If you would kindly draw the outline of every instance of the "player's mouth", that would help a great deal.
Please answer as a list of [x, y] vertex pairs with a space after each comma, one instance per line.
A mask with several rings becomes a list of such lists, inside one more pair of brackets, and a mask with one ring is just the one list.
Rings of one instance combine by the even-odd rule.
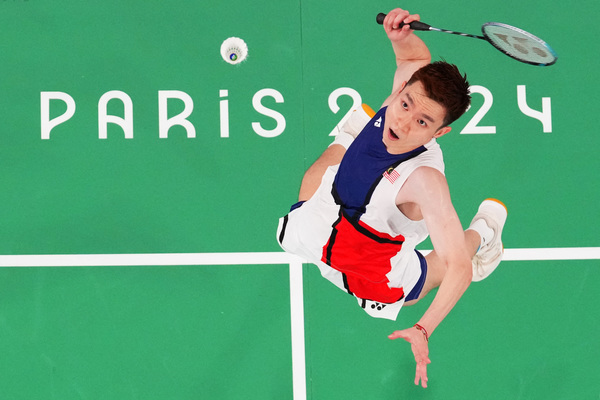
[[391, 128], [389, 130], [389, 138], [394, 141], [399, 139], [399, 138]]

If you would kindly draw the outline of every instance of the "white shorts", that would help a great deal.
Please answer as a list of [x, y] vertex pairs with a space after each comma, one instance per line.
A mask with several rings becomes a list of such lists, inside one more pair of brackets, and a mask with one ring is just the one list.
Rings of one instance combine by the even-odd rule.
[[[322, 221], [323, 215], [315, 215], [314, 197], [303, 204], [293, 206], [291, 212], [280, 219], [277, 234], [277, 238], [280, 245], [286, 252], [296, 255], [314, 264], [319, 268], [321, 275], [342, 290], [348, 293], [344, 280], [344, 274], [321, 261], [323, 248], [329, 237], [332, 225]], [[405, 295], [402, 299], [394, 303], [386, 304], [353, 296], [357, 298], [358, 303], [371, 317], [396, 320], [398, 314], [405, 301], [409, 301], [418, 298], [423, 287], [427, 273], [427, 264], [423, 255], [413, 248], [404, 249], [390, 260], [392, 268], [387, 276], [389, 280], [388, 287], [403, 288]], [[315, 229], [315, 218], [323, 228]]]

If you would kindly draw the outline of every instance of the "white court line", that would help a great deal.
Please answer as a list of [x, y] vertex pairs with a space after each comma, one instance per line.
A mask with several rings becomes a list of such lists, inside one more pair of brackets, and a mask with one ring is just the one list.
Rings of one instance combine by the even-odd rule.
[[282, 252], [272, 253], [264, 253], [257, 252], [253, 253], [152, 253], [130, 254], [75, 254], [41, 255], [0, 255], [0, 267], [60, 267], [93, 266], [173, 266], [196, 265], [259, 265], [288, 264], [298, 261], [297, 257]]
[[303, 303], [303, 260], [298, 258], [295, 262], [290, 263], [290, 287], [291, 321], [292, 363], [293, 389], [293, 400], [306, 400], [307, 396], [306, 379], [305, 338], [304, 310]]
[[600, 247], [591, 247], [581, 248], [541, 248], [519, 249], [506, 249], [503, 259], [505, 261], [533, 261], [538, 260], [542, 261], [553, 260], [585, 260], [600, 259]]
[[[190, 265], [258, 265], [291, 264], [299, 261], [298, 257], [282, 252], [249, 252], [245, 253], [151, 253], [129, 254], [80, 254], [46, 255], [0, 255], [0, 267], [50, 267], [105, 266], [167, 266]], [[571, 248], [549, 248], [505, 249], [504, 261], [564, 260], [581, 260], [600, 259], [600, 247], [575, 247]], [[422, 251], [424, 255], [430, 251]]]
[[[269, 265], [288, 264], [290, 280], [291, 343], [292, 351], [293, 400], [307, 400], [306, 378], [305, 337], [302, 264], [305, 261], [298, 257], [281, 252], [257, 252], [255, 253], [178, 253], [134, 254], [83, 254], [61, 255], [0, 255], [0, 267], [78, 267], [101, 266], [171, 266], [194, 265]], [[504, 261], [563, 260], [585, 260], [600, 259], [600, 247], [589, 247], [585, 248], [546, 248], [524, 249], [505, 249]]]

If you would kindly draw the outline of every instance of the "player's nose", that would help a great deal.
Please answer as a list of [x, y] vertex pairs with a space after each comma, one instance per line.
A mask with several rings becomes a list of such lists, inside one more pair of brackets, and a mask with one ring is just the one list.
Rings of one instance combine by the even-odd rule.
[[397, 131], [404, 133], [408, 130], [410, 118], [406, 115], [404, 115], [398, 119], [397, 122]]

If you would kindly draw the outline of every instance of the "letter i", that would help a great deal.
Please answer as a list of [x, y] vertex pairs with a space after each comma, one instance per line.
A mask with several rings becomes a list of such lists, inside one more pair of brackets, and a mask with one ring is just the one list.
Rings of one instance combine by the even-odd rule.
[[[229, 138], [229, 115], [228, 100], [224, 99], [220, 101], [220, 136], [224, 138]], [[228, 96], [228, 90], [220, 90], [220, 97], [223, 98]]]

